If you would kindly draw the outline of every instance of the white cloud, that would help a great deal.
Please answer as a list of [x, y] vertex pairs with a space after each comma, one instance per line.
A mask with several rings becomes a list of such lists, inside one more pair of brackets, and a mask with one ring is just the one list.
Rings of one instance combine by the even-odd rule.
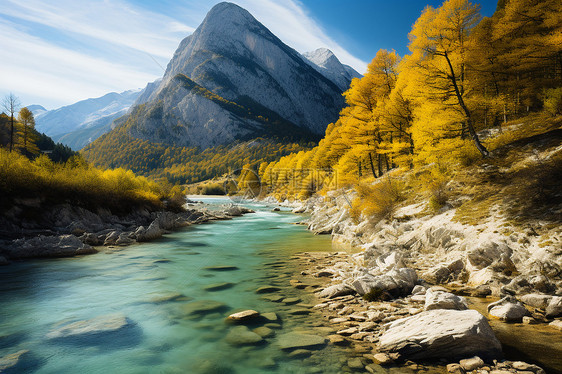
[[[132, 88], [142, 87], [149, 81], [153, 80], [157, 77], [127, 66], [88, 56], [68, 49], [62, 48], [24, 33], [20, 32], [8, 25], [0, 23], [0, 45], [3, 52], [3, 57], [0, 61], [0, 71], [9, 73], [0, 75], [0, 90], [13, 91], [23, 96], [24, 101], [28, 96], [42, 98], [48, 103], [58, 104], [71, 103], [79, 100], [102, 95], [111, 91], [121, 91]], [[26, 105], [32, 102], [23, 101]]]

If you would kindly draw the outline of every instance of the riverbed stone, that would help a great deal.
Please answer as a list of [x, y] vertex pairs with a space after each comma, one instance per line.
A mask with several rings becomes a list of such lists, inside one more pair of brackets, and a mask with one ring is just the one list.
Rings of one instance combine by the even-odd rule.
[[[280, 292], [281, 288], [274, 286], [270, 285], [266, 285], [258, 288], [255, 292], [259, 294], [270, 293]], [[283, 299], [282, 297], [281, 301]]]
[[417, 275], [414, 269], [406, 268], [402, 268], [400, 269], [394, 269], [383, 275], [375, 276], [369, 274], [365, 274], [357, 278], [351, 283], [351, 287], [360, 295], [364, 295], [372, 291], [376, 290], [381, 293], [385, 292], [395, 297], [408, 295], [412, 290], [416, 283], [417, 279]]
[[467, 371], [470, 371], [478, 369], [484, 366], [485, 364], [483, 360], [479, 357], [478, 356], [474, 356], [474, 357], [466, 359], [460, 360], [460, 364], [463, 369]]
[[267, 321], [268, 322], [278, 322], [279, 320], [279, 319], [278, 315], [274, 312], [266, 312], [261, 314], [261, 317]]
[[381, 336], [379, 340], [381, 350], [389, 352], [396, 352], [407, 358], [413, 359], [440, 358], [452, 359], [465, 356], [476, 355], [480, 357], [493, 358], [501, 354], [501, 346], [490, 327], [485, 317], [475, 310], [461, 310], [438, 309], [423, 312], [413, 316], [391, 322]]
[[315, 335], [299, 333], [292, 332], [290, 333], [286, 333], [278, 336], [277, 343], [282, 350], [291, 350], [305, 348], [311, 349], [312, 348], [318, 348], [326, 344], [326, 339], [323, 337]]
[[291, 297], [287, 298], [285, 298], [281, 301], [285, 304], [288, 305], [298, 304], [297, 303], [301, 302], [301, 299], [297, 297]]
[[197, 315], [203, 315], [221, 311], [226, 308], [226, 304], [217, 301], [211, 300], [199, 300], [183, 305], [180, 310], [186, 315], [190, 316]]
[[343, 284], [337, 284], [327, 287], [320, 292], [318, 294], [319, 297], [324, 298], [334, 298], [340, 296], [349, 295], [355, 293], [356, 291], [346, 284], [341, 283]]
[[560, 296], [554, 296], [550, 301], [546, 309], [546, 314], [547, 318], [554, 318], [562, 316], [562, 297]]
[[520, 297], [520, 300], [525, 304], [535, 308], [546, 309], [550, 301], [553, 297], [554, 296], [549, 295], [534, 293], [530, 294], [527, 294]]
[[523, 317], [530, 314], [524, 306], [513, 297], [507, 296], [496, 302], [492, 303], [488, 305], [488, 312], [490, 316], [494, 317], [506, 322], [521, 322]]
[[236, 266], [226, 265], [218, 265], [214, 266], [207, 266], [203, 268], [204, 270], [215, 271], [231, 271], [238, 270], [240, 269]]
[[352, 369], [357, 370], [362, 370], [364, 367], [363, 363], [361, 359], [357, 357], [355, 357], [347, 360], [347, 366]]
[[29, 354], [29, 350], [20, 350], [20, 351], [0, 357], [0, 373], [8, 372], [9, 371], [14, 370], [14, 372], [21, 363], [25, 356]]
[[468, 305], [466, 300], [463, 296], [458, 296], [448, 292], [439, 291], [435, 291], [431, 289], [428, 289], [425, 295], [425, 303], [424, 308], [426, 311], [430, 310], [441, 309], [445, 309], [464, 310], [468, 309]]
[[560, 331], [562, 331], [562, 320], [555, 320], [550, 323], [549, 322], [549, 326], [554, 328]]
[[63, 325], [55, 328], [45, 335], [47, 339], [58, 339], [80, 337], [115, 333], [132, 325], [132, 323], [124, 314], [109, 314], [87, 320], [83, 320]]
[[178, 292], [169, 292], [167, 293], [157, 294], [150, 297], [148, 300], [149, 303], [153, 303], [157, 304], [162, 303], [178, 301], [188, 301], [191, 299], [190, 298]]
[[219, 283], [216, 283], [208, 285], [203, 288], [206, 291], [213, 292], [228, 289], [234, 286], [236, 284], [229, 282], [223, 282]]
[[388, 371], [381, 366], [373, 363], [374, 364], [368, 364], [365, 368], [367, 371], [368, 372], [372, 374], [386, 374], [387, 372]]
[[296, 359], [297, 358], [304, 358], [308, 357], [312, 355], [312, 351], [307, 349], [296, 349], [288, 354], [288, 357]]
[[263, 338], [255, 332], [250, 331], [248, 327], [244, 326], [236, 326], [230, 329], [225, 339], [227, 343], [237, 346], [242, 345], [253, 345], [258, 344], [264, 342]]
[[253, 330], [252, 331], [259, 335], [263, 338], [266, 338], [271, 337], [275, 335], [275, 331], [274, 330], [270, 328], [265, 326], [261, 326], [261, 327], [256, 328]]
[[254, 310], [247, 310], [236, 313], [234, 313], [228, 316], [227, 319], [234, 322], [244, 322], [256, 319], [260, 316], [260, 313]]

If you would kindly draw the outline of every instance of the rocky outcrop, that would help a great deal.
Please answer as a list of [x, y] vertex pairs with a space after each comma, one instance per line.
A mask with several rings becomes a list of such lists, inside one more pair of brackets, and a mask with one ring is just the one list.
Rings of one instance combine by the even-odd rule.
[[[66, 257], [96, 253], [94, 246], [126, 246], [134, 243], [158, 239], [168, 232], [186, 226], [216, 220], [230, 219], [253, 211], [244, 207], [231, 204], [210, 212], [203, 204], [180, 213], [176, 213], [168, 211], [150, 212], [146, 210], [139, 210], [124, 217], [117, 217], [106, 211], [101, 210], [95, 213], [85, 209], [64, 204], [49, 208], [39, 214], [34, 222], [24, 221], [16, 217], [0, 216], [0, 225], [6, 220], [10, 225], [15, 226], [9, 235], [20, 236], [20, 238], [12, 240], [0, 240], [0, 265], [7, 265], [10, 259], [38, 258], [47, 257]], [[0, 238], [8, 235], [0, 232]]]
[[49, 236], [41, 235], [37, 237], [29, 239], [18, 239], [13, 242], [11, 246], [7, 247], [3, 252], [10, 258], [15, 259], [44, 257], [66, 257], [80, 255], [90, 254], [98, 252], [94, 248], [87, 244], [83, 243], [80, 239], [73, 235]]
[[419, 314], [392, 322], [387, 326], [379, 341], [381, 350], [388, 352], [396, 352], [404, 357], [412, 359], [445, 358], [450, 359], [468, 357], [475, 355], [486, 358], [498, 357], [501, 353], [501, 345], [495, 336], [484, 316], [473, 310], [466, 310], [462, 311], [441, 309], [423, 312]]

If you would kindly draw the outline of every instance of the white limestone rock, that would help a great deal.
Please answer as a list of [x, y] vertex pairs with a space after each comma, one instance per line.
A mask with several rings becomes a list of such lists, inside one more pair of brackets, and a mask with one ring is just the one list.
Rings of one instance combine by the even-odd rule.
[[381, 350], [389, 352], [397, 352], [403, 357], [411, 359], [442, 358], [453, 359], [477, 355], [484, 358], [498, 357], [501, 353], [501, 345], [495, 336], [484, 316], [474, 310], [451, 310], [439, 309], [423, 312], [413, 316], [391, 322], [386, 328], [379, 341]]

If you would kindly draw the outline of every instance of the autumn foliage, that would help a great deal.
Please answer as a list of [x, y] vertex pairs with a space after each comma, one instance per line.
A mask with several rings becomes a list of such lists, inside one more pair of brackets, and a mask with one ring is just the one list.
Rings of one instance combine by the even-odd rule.
[[[339, 120], [328, 126], [325, 136], [314, 149], [289, 155], [276, 162], [261, 165], [258, 171], [268, 190], [281, 197], [299, 197], [335, 187], [354, 187], [359, 194], [366, 198], [376, 193], [385, 194], [387, 198], [375, 199], [361, 209], [386, 214], [383, 208], [396, 199], [383, 184], [376, 191], [367, 186], [394, 169], [411, 169], [433, 164], [440, 166], [467, 165], [506, 143], [482, 136], [481, 130], [501, 132], [503, 123], [543, 110], [555, 116], [562, 112], [562, 3], [557, 0], [501, 0], [493, 17], [482, 19], [478, 6], [467, 0], [446, 0], [439, 8], [427, 7], [415, 23], [410, 34], [409, 54], [401, 58], [394, 51], [380, 50], [369, 65], [364, 78], [354, 79], [348, 91], [344, 93], [347, 105], [341, 112]], [[438, 209], [447, 200], [442, 174], [430, 179], [424, 188], [432, 193], [434, 209]], [[319, 170], [324, 173], [323, 184], [305, 183]]]

